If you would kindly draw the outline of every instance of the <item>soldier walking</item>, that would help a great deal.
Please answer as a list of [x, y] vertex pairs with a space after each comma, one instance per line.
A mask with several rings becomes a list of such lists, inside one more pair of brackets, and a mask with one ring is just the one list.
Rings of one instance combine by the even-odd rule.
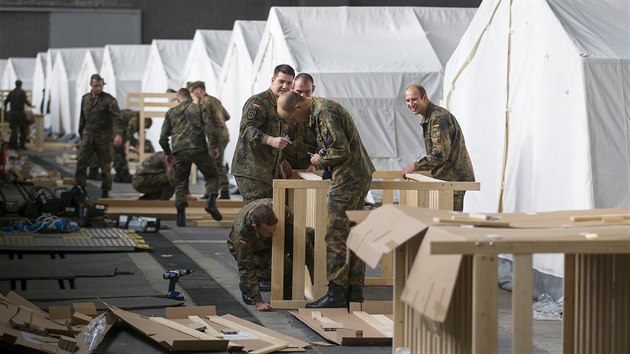
[[[7, 105], [10, 104], [11, 109], [8, 114], [8, 120], [11, 131], [9, 146], [10, 149], [25, 149], [25, 145], [28, 134], [28, 130], [30, 123], [27, 118], [25, 110], [25, 106], [27, 103], [30, 108], [32, 105], [28, 100], [25, 91], [22, 90], [22, 80], [15, 80], [15, 88], [5, 97], [4, 105], [5, 113], [7, 110]], [[18, 143], [18, 134], [19, 136], [19, 146]]]
[[[206, 188], [206, 192], [209, 196], [205, 205], [205, 210], [217, 221], [222, 220], [222, 216], [216, 206], [218, 183], [217, 169], [215, 161], [209, 158], [208, 144], [206, 137], [211, 146], [216, 146], [217, 132], [212, 129], [208, 121], [208, 114], [200, 109], [198, 105], [193, 103], [190, 93], [187, 89], [181, 88], [177, 93], [178, 105], [168, 110], [163, 123], [159, 142], [169, 162], [175, 157], [175, 186], [177, 217], [177, 226], [186, 226], [185, 210], [188, 205], [186, 197], [188, 193], [188, 185], [192, 163], [195, 163], [204, 176]], [[172, 136], [172, 149], [169, 141]]]

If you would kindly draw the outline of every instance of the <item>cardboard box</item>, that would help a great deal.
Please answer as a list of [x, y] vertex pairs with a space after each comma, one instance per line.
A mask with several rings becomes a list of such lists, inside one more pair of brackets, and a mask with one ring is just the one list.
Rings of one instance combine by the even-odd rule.
[[[294, 316], [325, 339], [337, 344], [347, 346], [387, 346], [392, 344], [392, 336], [385, 334], [380, 330], [359, 317], [355, 312], [376, 315], [381, 315], [385, 317], [391, 322], [392, 305], [391, 302], [384, 301], [372, 302], [368, 301], [363, 303], [350, 303], [351, 312], [344, 308], [314, 309], [299, 308], [297, 312], [290, 312]], [[341, 324], [342, 328], [334, 330], [324, 330], [321, 323], [330, 323]], [[374, 317], [374, 323], [379, 322], [378, 318]], [[393, 322], [389, 331], [393, 333]]]

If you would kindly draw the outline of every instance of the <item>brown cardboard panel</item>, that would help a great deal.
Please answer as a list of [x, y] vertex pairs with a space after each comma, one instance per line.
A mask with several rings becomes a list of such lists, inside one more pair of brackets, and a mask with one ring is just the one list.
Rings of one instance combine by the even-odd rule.
[[442, 322], [445, 320], [453, 293], [462, 257], [461, 255], [434, 255], [430, 253], [430, 242], [443, 236], [444, 230], [436, 230], [432, 233], [427, 233], [422, 242], [414, 263], [408, 276], [408, 280], [405, 287], [401, 296], [401, 300], [411, 306], [430, 319], [435, 321]]
[[[290, 312], [293, 315], [321, 336], [334, 343], [341, 345], [391, 345], [392, 338], [385, 336], [379, 331], [354, 315], [349, 313], [345, 308], [335, 309], [308, 309], [302, 308], [295, 312]], [[323, 317], [335, 322], [342, 323], [345, 330], [341, 332], [354, 333], [358, 330], [362, 330], [362, 337], [357, 337], [356, 334], [350, 334], [350, 338], [342, 335], [338, 335], [337, 331], [323, 331], [320, 321], [312, 317], [312, 311], [319, 311]], [[355, 330], [354, 332], [346, 330]]]
[[89, 316], [83, 314], [79, 312], [75, 312], [72, 316], [72, 319], [71, 324], [74, 325], [85, 325], [89, 323], [93, 318]]
[[96, 309], [96, 304], [89, 302], [87, 303], [73, 303], [72, 305], [75, 312], [79, 312], [82, 314], [92, 317], [96, 317], [98, 314], [97, 307]]
[[207, 316], [216, 315], [216, 306], [191, 306], [189, 307], [169, 307], [165, 308], [165, 317], [169, 319], [188, 319], [188, 315], [189, 316], [195, 315], [201, 317]]
[[49, 311], [50, 319], [55, 320], [70, 320], [72, 317], [72, 312], [70, 307], [68, 306], [50, 306], [48, 310]]
[[229, 314], [222, 316], [225, 319], [238, 324], [245, 326], [254, 330], [265, 334], [279, 339], [288, 343], [290, 348], [306, 348], [310, 346], [309, 343], [300, 340], [295, 338], [275, 331], [267, 328], [245, 320]]
[[23, 306], [31, 309], [41, 315], [42, 317], [47, 318], [49, 317], [48, 313], [42, 310], [36, 305], [30, 302], [18, 294], [12, 291], [11, 291], [6, 295], [6, 299], [7, 299], [12, 303], [16, 305]]
[[161, 345], [165, 348], [172, 351], [199, 351], [203, 350], [214, 351], [227, 351], [228, 341], [220, 339], [212, 340], [199, 340], [189, 335], [152, 321], [148, 317], [122, 310], [108, 304], [108, 307], [116, 316]]
[[393, 301], [366, 301], [362, 303], [358, 302], [351, 302], [349, 306], [350, 313], [353, 313], [355, 311], [362, 311], [366, 312], [370, 314], [393, 314]]

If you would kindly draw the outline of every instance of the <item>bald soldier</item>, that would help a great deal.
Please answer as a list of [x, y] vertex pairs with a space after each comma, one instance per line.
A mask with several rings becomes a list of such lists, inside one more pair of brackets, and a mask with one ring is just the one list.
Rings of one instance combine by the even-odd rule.
[[277, 99], [280, 94], [287, 92], [291, 89], [295, 73], [294, 69], [290, 65], [282, 64], [275, 68], [271, 81], [269, 89], [255, 95], [248, 99], [243, 108], [243, 112], [240, 124], [240, 131], [232, 163], [232, 173], [235, 177], [238, 188], [242, 195], [245, 205], [257, 199], [269, 198], [273, 196], [272, 182], [274, 178], [280, 178], [287, 175], [281, 172], [280, 165], [282, 158], [282, 150], [292, 142], [287, 138], [284, 125], [277, 115], [276, 108]]
[[[283, 159], [289, 163], [291, 169], [306, 170], [313, 173], [316, 169], [310, 162], [311, 157], [309, 153], [313, 153], [319, 150], [316, 137], [314, 131], [309, 126], [308, 122], [295, 124], [288, 124], [287, 133], [292, 143], [283, 149]], [[313, 78], [309, 73], [301, 73], [296, 76], [293, 84], [292, 91], [297, 93], [301, 96], [306, 97], [311, 97], [315, 89]]]
[[349, 301], [362, 302], [365, 273], [365, 263], [346, 247], [346, 243], [350, 229], [350, 222], [346, 214], [346, 210], [357, 210], [362, 209], [365, 197], [368, 192], [373, 173], [375, 169], [369, 157], [350, 114], [344, 107], [334, 101], [318, 97], [302, 97], [293, 91], [280, 96], [278, 103], [278, 113], [281, 119], [293, 124], [302, 124], [308, 122], [316, 134], [318, 145], [325, 149], [325, 154], [314, 154], [310, 162], [319, 169], [329, 168], [332, 176], [328, 194], [328, 221], [325, 239], [326, 243], [327, 274], [329, 283], [327, 294], [315, 302], [307, 304], [307, 308], [346, 307]]
[[[403, 175], [417, 171], [430, 171], [433, 178], [447, 181], [468, 182], [474, 182], [475, 178], [472, 163], [466, 147], [463, 133], [456, 119], [448, 110], [436, 105], [430, 101], [424, 87], [416, 83], [407, 87], [405, 94], [406, 105], [412, 113], [423, 116], [420, 122], [423, 129], [423, 137], [427, 155], [419, 160], [404, 167], [402, 171]], [[455, 191], [453, 209], [457, 211], [462, 211], [465, 191]]]

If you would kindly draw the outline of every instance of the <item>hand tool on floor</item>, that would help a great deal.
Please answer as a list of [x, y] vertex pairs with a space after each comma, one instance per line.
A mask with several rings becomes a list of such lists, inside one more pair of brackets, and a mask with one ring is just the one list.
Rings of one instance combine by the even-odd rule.
[[180, 269], [182, 270], [170, 270], [164, 273], [163, 276], [164, 279], [169, 279], [169, 286], [167, 294], [167, 297], [176, 299], [183, 300], [183, 296], [180, 292], [175, 290], [175, 286], [179, 278], [190, 274], [194, 272], [194, 270]]

